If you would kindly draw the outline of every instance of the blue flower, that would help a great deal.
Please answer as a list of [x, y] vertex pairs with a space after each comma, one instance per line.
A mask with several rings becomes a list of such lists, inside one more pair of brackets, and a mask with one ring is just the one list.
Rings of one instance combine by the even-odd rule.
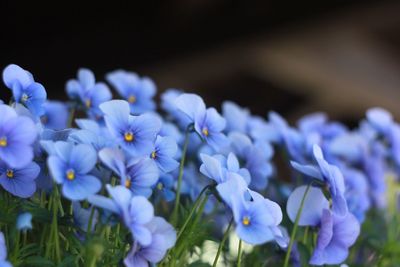
[[23, 167], [33, 160], [33, 150], [32, 145], [38, 135], [33, 121], [27, 117], [23, 116], [18, 116], [14, 110], [8, 106], [0, 104], [0, 159], [4, 161], [12, 167]]
[[73, 144], [61, 141], [54, 143], [55, 153], [49, 156], [47, 162], [48, 162], [48, 166], [53, 178], [58, 184], [62, 184], [62, 192], [65, 197], [71, 200], [85, 200], [87, 197], [96, 193], [101, 189], [101, 182], [95, 177], [89, 174], [88, 173], [92, 170], [96, 163], [97, 159], [96, 151], [91, 146], [83, 144], [79, 144], [75, 146]]
[[105, 116], [104, 117], [106, 125], [112, 136], [114, 137], [116, 142], [128, 153], [133, 156], [139, 156], [150, 155], [153, 150], [156, 137], [161, 127], [161, 121], [155, 116], [150, 114], [146, 114], [135, 116], [130, 115], [130, 112], [128, 102], [121, 100], [113, 100], [108, 102], [107, 102], [100, 105], [100, 109], [104, 112]]
[[251, 182], [250, 187], [259, 190], [265, 189], [268, 183], [268, 179], [273, 173], [273, 167], [271, 163], [271, 159], [274, 152], [271, 145], [265, 142], [258, 142], [253, 144], [248, 136], [241, 134], [237, 132], [233, 132], [228, 136], [231, 143], [231, 147], [233, 151], [238, 158], [244, 162], [244, 166], [250, 173], [251, 178]]
[[176, 143], [174, 139], [170, 137], [165, 137], [157, 136], [155, 143], [155, 149], [150, 153], [150, 158], [154, 160], [161, 171], [161, 172], [166, 173], [170, 172], [174, 170], [179, 166], [179, 162], [178, 162], [173, 158], [176, 153], [178, 148]]
[[122, 70], [116, 70], [106, 75], [107, 81], [116, 89], [120, 96], [124, 98], [124, 100], [128, 101], [130, 108], [132, 114], [140, 114], [144, 112], [154, 110], [155, 108], [155, 104], [153, 98], [156, 92], [156, 86], [150, 78], [146, 77], [141, 78], [135, 73]]
[[318, 179], [324, 182], [329, 188], [332, 200], [332, 207], [334, 212], [339, 216], [343, 216], [347, 213], [348, 209], [345, 197], [344, 195], [345, 191], [345, 185], [343, 175], [339, 168], [337, 166], [329, 164], [324, 158], [321, 148], [317, 145], [314, 145], [314, 157], [317, 163], [317, 166], [313, 165], [302, 165], [296, 162], [291, 162], [293, 167], [304, 174]]
[[248, 109], [244, 109], [239, 106], [235, 103], [230, 101], [225, 101], [222, 105], [222, 111], [223, 115], [226, 120], [227, 123], [226, 130], [228, 132], [234, 131], [246, 134], [248, 130], [248, 126], [250, 118], [250, 113]]
[[348, 257], [349, 247], [354, 244], [360, 232], [360, 225], [356, 218], [351, 213], [347, 213], [344, 217], [339, 217], [337, 216], [327, 209], [324, 208], [321, 219], [320, 228], [317, 239], [317, 244], [311, 257], [309, 263], [315, 265], [321, 265], [328, 264], [326, 265], [340, 264]]
[[41, 117], [41, 121], [43, 125], [47, 128], [57, 130], [62, 130], [66, 128], [67, 128], [67, 123], [69, 114], [68, 113], [68, 109], [66, 105], [64, 103], [56, 101], [48, 101], [43, 104], [44, 109], [44, 113]]
[[150, 231], [152, 236], [152, 240], [150, 244], [146, 246], [142, 246], [137, 244], [134, 244], [132, 249], [128, 255], [124, 260], [125, 266], [130, 267], [145, 267], [150, 265], [148, 264], [155, 264], [161, 261], [164, 257], [168, 249], [172, 248], [176, 241], [176, 232], [172, 226], [161, 217], [154, 217], [146, 226]]
[[17, 230], [22, 231], [26, 231], [32, 229], [32, 214], [28, 212], [24, 212], [26, 213], [19, 214], [17, 218], [17, 222], [16, 225]]
[[390, 128], [394, 122], [393, 120], [393, 116], [386, 110], [382, 108], [376, 107], [368, 110], [366, 114], [367, 120], [376, 131], [381, 134], [386, 135], [390, 129]]
[[122, 186], [111, 187], [109, 184], [106, 188], [112, 199], [103, 196], [93, 195], [88, 198], [88, 201], [94, 205], [110, 211], [119, 215], [122, 219], [127, 228], [128, 227], [136, 241], [143, 246], [147, 246], [151, 244], [152, 240], [152, 233], [146, 226], [154, 217], [154, 209], [152, 205], [145, 197], [139, 196], [133, 196], [132, 192], [126, 188]]
[[141, 195], [147, 197], [151, 195], [152, 191], [151, 187], [156, 184], [159, 177], [159, 173], [158, 168], [154, 161], [149, 158], [133, 158], [127, 161], [122, 151], [118, 149], [106, 148], [99, 151], [99, 156], [101, 160], [104, 164], [118, 175], [121, 179], [121, 184], [132, 191], [134, 195]]
[[170, 174], [162, 174], [157, 182], [154, 187], [156, 191], [157, 191], [155, 195], [159, 196], [159, 195], [168, 202], [174, 200], [175, 198], [175, 193], [173, 190], [175, 182], [175, 181], [174, 177]]
[[206, 109], [205, 105], [202, 99], [198, 95], [192, 94], [183, 94], [175, 100], [176, 107], [182, 112], [189, 118], [191, 123], [194, 123], [194, 128], [197, 133], [212, 147], [217, 150], [228, 145], [228, 141], [226, 137], [222, 132], [225, 129], [226, 123], [225, 119], [217, 112], [215, 108], [210, 108]]
[[[81, 207], [80, 203], [77, 201], [75, 201], [71, 204], [73, 204], [73, 218], [75, 223], [82, 231], [87, 232], [91, 214], [91, 209], [92, 209], [96, 208], [92, 206], [86, 209]], [[95, 210], [93, 214], [92, 220], [92, 224], [90, 228], [90, 231], [94, 231], [96, 225], [98, 221], [99, 215], [97, 210]]]
[[101, 113], [98, 107], [102, 103], [107, 101], [111, 99], [112, 97], [111, 93], [107, 85], [103, 83], [96, 83], [94, 75], [92, 71], [88, 69], [83, 68], [78, 70], [77, 80], [73, 79], [67, 81], [66, 88], [67, 93], [70, 98], [76, 100], [83, 106], [84, 106], [89, 116], [93, 118], [97, 119], [101, 117]]
[[35, 180], [38, 176], [40, 171], [40, 167], [36, 163], [32, 162], [25, 166], [21, 168], [15, 168], [11, 167], [5, 162], [0, 160], [0, 185], [7, 191], [14, 195], [22, 198], [26, 198], [30, 197], [35, 193], [36, 189], [36, 185]]
[[223, 155], [218, 155], [211, 156], [204, 154], [200, 154], [200, 157], [203, 163], [200, 167], [200, 172], [211, 179], [215, 180], [217, 183], [221, 183], [227, 181], [227, 172], [237, 173], [243, 177], [247, 184], [249, 184], [251, 179], [250, 174], [248, 170], [244, 168], [240, 168], [238, 159], [233, 153], [229, 153], [228, 157], [224, 157]]
[[7, 256], [7, 249], [5, 240], [4, 235], [1, 231], [0, 234], [0, 266], [3, 267], [12, 267], [11, 263], [6, 260]]
[[4, 69], [3, 74], [3, 80], [5, 84], [8, 88], [12, 90], [14, 100], [18, 103], [21, 103], [27, 107], [31, 111], [33, 115], [37, 117], [42, 115], [44, 111], [43, 105], [46, 99], [47, 95], [45, 89], [41, 84], [34, 81], [33, 76], [29, 72], [14, 64], [10, 64]]

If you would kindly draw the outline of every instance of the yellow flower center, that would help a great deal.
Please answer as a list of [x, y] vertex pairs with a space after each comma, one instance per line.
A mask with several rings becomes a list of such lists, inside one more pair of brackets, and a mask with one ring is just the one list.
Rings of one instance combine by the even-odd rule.
[[75, 174], [74, 170], [70, 169], [71, 170], [67, 170], [66, 175], [67, 179], [70, 180], [74, 180], [75, 178]]
[[9, 178], [13, 178], [14, 176], [14, 171], [10, 169], [7, 169], [6, 172], [6, 176]]
[[7, 145], [7, 138], [6, 137], [2, 137], [1, 139], [0, 137], [0, 147], [6, 147]]
[[163, 188], [163, 185], [160, 181], [157, 185], [157, 189], [160, 190], [164, 189]]
[[129, 189], [131, 186], [131, 181], [128, 177], [125, 181], [125, 187]]
[[28, 99], [30, 97], [25, 93], [23, 93], [21, 97], [21, 102], [25, 103]]
[[90, 99], [86, 99], [85, 104], [86, 107], [89, 108], [91, 107], [91, 103], [92, 104]]
[[128, 98], [128, 102], [132, 104], [136, 102], [136, 97], [134, 95], [130, 95]]
[[208, 127], [207, 129], [206, 127], [202, 129], [202, 131], [203, 135], [208, 136], [209, 134]]
[[124, 134], [124, 138], [126, 142], [132, 142], [134, 140], [134, 136], [132, 132], [127, 132]]
[[248, 216], [244, 216], [242, 220], [242, 224], [246, 226], [248, 226], [250, 223], [250, 218]]
[[155, 151], [154, 150], [151, 154], [151, 158], [154, 159], [155, 159], [157, 155]]

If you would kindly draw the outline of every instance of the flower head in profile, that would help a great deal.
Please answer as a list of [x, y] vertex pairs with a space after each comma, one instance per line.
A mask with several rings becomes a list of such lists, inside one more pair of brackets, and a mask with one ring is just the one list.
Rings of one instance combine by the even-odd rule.
[[10, 166], [4, 161], [0, 160], [0, 185], [7, 191], [13, 195], [18, 197], [25, 198], [31, 197], [35, 193], [36, 189], [36, 184], [35, 180], [38, 176], [40, 172], [40, 168], [39, 165], [33, 162], [28, 163], [27, 165], [21, 168], [14, 168]]
[[32, 225], [32, 214], [28, 212], [25, 212], [18, 215], [17, 220], [16, 226], [17, 230], [21, 231], [25, 231], [29, 230], [33, 228]]
[[63, 103], [58, 101], [46, 101], [43, 106], [44, 108], [44, 113], [41, 117], [41, 121], [44, 126], [45, 127], [49, 129], [58, 130], [62, 130], [66, 128], [67, 128], [68, 114], [68, 110], [67, 106]]
[[180, 164], [173, 158], [177, 152], [178, 148], [176, 142], [172, 137], [167, 137], [157, 136], [155, 143], [155, 148], [151, 153], [149, 157], [155, 161], [161, 172], [166, 173], [170, 172], [176, 169]]
[[161, 217], [154, 217], [150, 222], [145, 225], [150, 231], [152, 236], [152, 240], [150, 244], [146, 246], [142, 246], [138, 244], [134, 244], [132, 249], [124, 260], [125, 266], [130, 267], [146, 267], [151, 264], [155, 264], [161, 261], [164, 257], [168, 249], [174, 246], [176, 239], [176, 232], [172, 226]]
[[105, 83], [96, 83], [94, 75], [92, 71], [88, 69], [83, 68], [78, 70], [77, 79], [72, 79], [67, 81], [66, 88], [67, 93], [70, 98], [78, 101], [85, 109], [90, 117], [97, 119], [102, 115], [99, 109], [100, 104], [107, 101], [111, 99], [112, 97], [111, 93], [108, 87]]
[[18, 116], [14, 109], [4, 104], [0, 104], [0, 159], [4, 161], [9, 166], [18, 168], [23, 167], [33, 160], [33, 150], [32, 145], [36, 139], [37, 133], [35, 125], [31, 119], [25, 116]]
[[148, 158], [132, 158], [127, 160], [123, 152], [116, 148], [103, 148], [99, 153], [99, 157], [102, 162], [115, 173], [120, 177], [121, 186], [122, 185], [132, 191], [134, 195], [150, 196], [152, 192], [152, 186], [155, 185], [159, 177], [159, 172], [158, 168], [156, 164], [152, 159]]
[[149, 156], [154, 150], [154, 144], [157, 135], [161, 127], [161, 122], [158, 117], [151, 114], [144, 114], [137, 116], [130, 115], [130, 111], [128, 102], [121, 100], [114, 100], [103, 103], [99, 106], [105, 115], [104, 117], [106, 125], [112, 136], [114, 137], [116, 142], [128, 153], [133, 156]]
[[145, 197], [139, 196], [134, 196], [131, 191], [123, 186], [118, 186], [112, 187], [109, 185], [105, 186], [111, 198], [98, 195], [93, 195], [88, 198], [89, 202], [94, 205], [110, 211], [120, 216], [122, 219], [125, 225], [131, 232], [133, 236], [133, 239], [143, 246], [149, 246], [152, 242], [152, 232], [145, 226], [151, 222], [154, 217], [154, 209], [152, 205]]
[[222, 132], [225, 129], [226, 123], [225, 119], [219, 114], [215, 108], [210, 108], [206, 109], [206, 107], [201, 97], [197, 95], [193, 94], [183, 94], [176, 98], [175, 103], [177, 108], [182, 112], [189, 118], [191, 123], [194, 123], [194, 128], [197, 133], [212, 147], [217, 150], [228, 145], [228, 141], [226, 137]]
[[337, 166], [329, 164], [324, 158], [321, 148], [317, 145], [314, 145], [313, 149], [314, 157], [318, 165], [302, 165], [296, 162], [292, 162], [292, 166], [297, 170], [301, 172], [306, 175], [316, 178], [324, 182], [328, 186], [330, 194], [331, 194], [333, 211], [339, 216], [344, 216], [348, 211], [347, 203], [345, 196], [345, 186], [343, 174]]
[[27, 107], [33, 115], [37, 117], [41, 116], [44, 112], [43, 105], [46, 99], [47, 95], [45, 89], [41, 84], [34, 81], [32, 74], [18, 66], [14, 64], [10, 64], [4, 69], [3, 74], [3, 80], [5, 84], [8, 88], [12, 90], [13, 96], [15, 102], [20, 103]]
[[97, 159], [96, 151], [91, 146], [84, 144], [80, 144], [76, 145], [62, 141], [59, 141], [54, 144], [54, 153], [49, 156], [47, 161], [50, 172], [53, 178], [58, 184], [62, 184], [62, 192], [65, 197], [71, 200], [85, 200], [87, 197], [96, 193], [101, 189], [101, 183], [99, 179], [88, 173], [95, 167]]
[[155, 104], [153, 98], [156, 92], [156, 86], [150, 78], [146, 77], [141, 78], [135, 73], [122, 70], [117, 70], [107, 74], [106, 77], [107, 81], [115, 88], [121, 97], [129, 103], [130, 110], [132, 114], [140, 114], [145, 112], [155, 110]]
[[7, 259], [7, 249], [5, 240], [4, 235], [1, 231], [0, 233], [0, 266], [3, 267], [12, 267], [11, 263], [5, 259]]

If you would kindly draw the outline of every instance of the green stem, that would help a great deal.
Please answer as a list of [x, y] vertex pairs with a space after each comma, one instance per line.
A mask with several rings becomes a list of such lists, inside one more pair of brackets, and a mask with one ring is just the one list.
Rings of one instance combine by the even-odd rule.
[[310, 183], [307, 187], [305, 192], [302, 198], [299, 209], [296, 216], [294, 226], [292, 231], [290, 240], [283, 267], [287, 267], [289, 263], [291, 251], [293, 246], [299, 221], [305, 201], [307, 195], [309, 190], [311, 187], [312, 183]]
[[92, 226], [93, 222], [94, 214], [95, 210], [96, 209], [92, 206], [90, 214], [88, 223], [86, 233], [86, 238], [88, 238], [91, 231]]
[[237, 267], [240, 267], [241, 265], [242, 248], [242, 241], [240, 238], [238, 248]]
[[204, 193], [210, 187], [208, 186], [207, 186], [203, 188], [196, 200], [186, 220], [183, 225], [179, 231], [177, 236], [177, 240], [178, 240], [184, 231], [190, 221], [190, 220], [199, 206], [201, 202], [201, 198]]
[[303, 242], [306, 246], [308, 242], [308, 235], [309, 229], [308, 225], [305, 229], [305, 231], [303, 237]]
[[223, 236], [223, 238], [219, 245], [217, 253], [213, 263], [213, 267], [216, 267], [218, 260], [225, 242], [228, 237], [230, 230], [233, 224], [233, 218], [232, 218]]
[[73, 127], [72, 126], [72, 125], [75, 113], [75, 107], [72, 107], [70, 111], [67, 123], [67, 128]]
[[180, 196], [181, 187], [183, 174], [184, 167], [189, 139], [190, 132], [189, 127], [186, 131], [184, 144], [183, 146], [182, 155], [180, 163], [178, 179], [177, 184], [176, 196], [174, 208], [172, 215], [172, 221], [171, 219], [172, 224], [176, 226], [178, 214], [179, 214]]
[[54, 186], [54, 191], [53, 210], [53, 220], [52, 224], [53, 230], [53, 235], [55, 247], [55, 252], [57, 265], [61, 260], [60, 246], [59, 242], [58, 227], [58, 209], [61, 205], [60, 199], [59, 197], [58, 190], [57, 186]]

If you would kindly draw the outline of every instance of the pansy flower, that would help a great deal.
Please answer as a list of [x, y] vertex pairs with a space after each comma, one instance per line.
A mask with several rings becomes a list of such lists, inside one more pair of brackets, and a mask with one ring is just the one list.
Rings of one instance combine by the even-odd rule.
[[121, 150], [117, 149], [107, 148], [103, 148], [99, 153], [99, 157], [104, 164], [120, 177], [121, 184], [132, 191], [134, 195], [141, 195], [147, 197], [151, 195], [152, 191], [151, 187], [156, 183], [159, 177], [159, 172], [158, 168], [156, 164], [152, 159], [148, 158], [132, 158], [127, 160], [124, 154]]
[[0, 266], [3, 267], [12, 267], [12, 265], [9, 261], [5, 260], [7, 259], [7, 249], [5, 240], [4, 235], [1, 231], [0, 233]]
[[166, 173], [170, 172], [174, 170], [179, 166], [179, 162], [174, 159], [174, 157], [178, 149], [177, 145], [174, 139], [170, 137], [157, 136], [155, 143], [155, 148], [151, 153], [149, 157], [155, 161], [161, 172]]
[[153, 98], [156, 92], [156, 86], [150, 78], [146, 77], [141, 78], [135, 73], [122, 70], [117, 70], [107, 74], [106, 79], [117, 91], [121, 97], [128, 102], [132, 114], [140, 114], [147, 111], [151, 111], [155, 109], [155, 104]]
[[46, 101], [43, 106], [44, 108], [44, 113], [41, 117], [41, 121], [44, 126], [45, 127], [49, 129], [58, 130], [62, 130], [66, 128], [67, 128], [68, 116], [68, 110], [67, 106], [63, 103], [58, 101]]
[[62, 192], [65, 197], [71, 200], [84, 200], [89, 196], [98, 192], [101, 188], [101, 183], [99, 179], [88, 173], [95, 167], [97, 159], [96, 151], [91, 146], [84, 144], [72, 145], [74, 144], [61, 141], [59, 141], [54, 144], [55, 153], [50, 155], [47, 161], [50, 172], [53, 178], [58, 184], [62, 184]]
[[145, 197], [139, 196], [134, 196], [131, 191], [123, 186], [112, 187], [108, 184], [106, 187], [111, 198], [98, 195], [93, 195], [88, 198], [88, 201], [94, 205], [105, 209], [119, 215], [122, 219], [127, 228], [128, 227], [132, 234], [134, 239], [142, 245], [147, 246], [151, 244], [152, 240], [152, 233], [146, 226], [154, 217], [154, 209], [152, 205]]
[[112, 98], [111, 92], [106, 84], [100, 82], [96, 83], [94, 75], [92, 71], [88, 69], [83, 68], [78, 70], [77, 79], [72, 79], [66, 82], [66, 89], [67, 93], [70, 98], [78, 101], [85, 109], [90, 117], [96, 119], [100, 118], [102, 114], [98, 108], [100, 104], [109, 100]]
[[36, 191], [36, 184], [35, 180], [38, 176], [40, 171], [39, 165], [33, 162], [28, 163], [27, 165], [21, 168], [14, 168], [10, 166], [4, 161], [0, 160], [0, 184], [5, 190], [14, 195], [18, 197], [25, 198], [31, 197]]
[[2, 160], [12, 167], [23, 167], [33, 160], [33, 150], [32, 146], [37, 136], [37, 132], [34, 124], [32, 120], [25, 116], [18, 116], [14, 109], [1, 103], [0, 106], [0, 159]]
[[161, 261], [164, 257], [168, 249], [172, 248], [176, 241], [176, 232], [172, 226], [161, 217], [154, 217], [146, 226], [150, 231], [152, 236], [152, 240], [150, 244], [146, 246], [142, 246], [136, 243], [133, 246], [133, 247], [124, 261], [125, 266], [130, 267], [147, 267], [152, 264], [155, 264]]
[[17, 218], [16, 226], [17, 230], [21, 231], [25, 231], [30, 230], [33, 228], [32, 223], [32, 214], [28, 212], [24, 212], [24, 213], [19, 214]]
[[45, 89], [41, 84], [34, 81], [32, 74], [18, 66], [14, 64], [10, 64], [4, 69], [3, 74], [3, 80], [5, 84], [8, 88], [12, 90], [14, 101], [22, 104], [30, 110], [34, 116], [38, 117], [42, 115], [44, 111], [43, 105], [46, 99], [47, 95]]
[[116, 140], [117, 143], [128, 153], [133, 156], [139, 156], [150, 155], [153, 151], [155, 139], [161, 127], [161, 121], [155, 116], [151, 114], [144, 114], [137, 116], [130, 115], [130, 111], [128, 102], [121, 100], [112, 100], [100, 105], [100, 109], [105, 113], [104, 119], [107, 127], [111, 134]]
[[174, 177], [170, 174], [166, 173], [161, 175], [159, 179], [153, 187], [155, 191], [155, 195], [160, 197], [166, 201], [168, 202], [174, 200], [175, 198], [175, 194], [174, 189], [175, 181]]
[[325, 183], [328, 187], [331, 195], [332, 201], [332, 207], [334, 212], [339, 216], [343, 216], [347, 213], [348, 209], [346, 199], [344, 195], [345, 193], [345, 186], [343, 174], [337, 166], [329, 164], [324, 158], [321, 148], [317, 145], [314, 145], [313, 151], [314, 153], [314, 157], [318, 165], [302, 165], [296, 162], [291, 162], [293, 167], [304, 174], [318, 179]]
[[217, 150], [228, 145], [228, 141], [226, 137], [222, 132], [225, 129], [226, 123], [225, 119], [219, 114], [215, 108], [210, 108], [206, 109], [206, 107], [202, 99], [198, 95], [192, 94], [183, 94], [175, 100], [176, 107], [182, 112], [189, 118], [191, 123], [194, 123], [194, 128], [197, 133], [212, 147]]

